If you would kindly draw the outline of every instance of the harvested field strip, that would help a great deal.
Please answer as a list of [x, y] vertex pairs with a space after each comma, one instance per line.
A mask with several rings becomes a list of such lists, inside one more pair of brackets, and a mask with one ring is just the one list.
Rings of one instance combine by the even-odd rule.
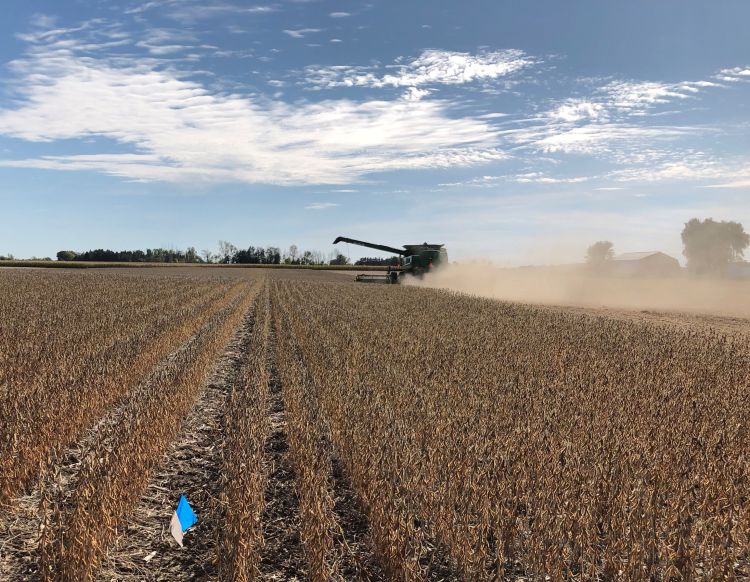
[[259, 573], [263, 544], [263, 529], [261, 521], [266, 483], [265, 470], [263, 465], [265, 445], [269, 430], [268, 392], [270, 372], [269, 352], [270, 312], [268, 286], [264, 284], [263, 291], [256, 302], [250, 329], [240, 347], [242, 351], [242, 363], [228, 398], [226, 415], [221, 476], [221, 523], [217, 547], [220, 579], [242, 581], [256, 579]]
[[86, 357], [85, 353], [75, 355], [76, 362], [70, 371], [47, 366], [48, 373], [39, 379], [37, 389], [34, 384], [16, 389], [11, 397], [11, 384], [6, 384], [7, 421], [0, 429], [0, 502], [9, 500], [13, 493], [49, 459], [53, 452], [73, 440], [82, 429], [92, 424], [119, 397], [140, 381], [156, 362], [178, 346], [240, 290], [240, 285], [212, 289], [206, 298], [196, 297], [180, 308], [177, 304], [157, 318], [153, 318], [147, 328], [141, 327], [135, 318], [133, 329], [117, 338], [112, 348]]
[[327, 439], [318, 408], [317, 395], [298, 353], [298, 348], [289, 328], [288, 313], [282, 306], [283, 316], [277, 317], [278, 365], [286, 413], [291, 458], [295, 468], [297, 492], [300, 504], [301, 526], [301, 536], [307, 567], [307, 578], [314, 582], [340, 579], [338, 568], [340, 548], [334, 548], [334, 539], [340, 531], [333, 509], [335, 504], [331, 481], [332, 470], [329, 450], [324, 449]]
[[710, 327], [692, 329], [572, 313], [414, 289], [356, 288], [330, 284], [289, 283], [280, 295], [295, 315], [289, 321], [319, 391], [334, 448], [367, 510], [373, 537], [392, 578], [419, 579], [423, 574], [425, 548], [432, 537], [460, 579], [492, 579], [497, 576], [553, 576], [561, 579], [698, 577], [708, 579], [750, 576], [750, 459], [747, 455], [750, 412], [750, 350], [744, 334], [732, 335]]
[[103, 553], [114, 538], [116, 530], [125, 512], [134, 506], [148, 482], [153, 469], [173, 437], [181, 419], [187, 414], [216, 358], [241, 320], [257, 292], [256, 288], [234, 297], [230, 303], [219, 311], [163, 366], [158, 369], [149, 390], [144, 390], [126, 404], [120, 423], [107, 429], [100, 434], [89, 455], [84, 459], [70, 503], [62, 508], [61, 539], [48, 540], [54, 549], [41, 552], [52, 559], [52, 563], [44, 565], [43, 574], [56, 572], [61, 580], [86, 580], [91, 578]]

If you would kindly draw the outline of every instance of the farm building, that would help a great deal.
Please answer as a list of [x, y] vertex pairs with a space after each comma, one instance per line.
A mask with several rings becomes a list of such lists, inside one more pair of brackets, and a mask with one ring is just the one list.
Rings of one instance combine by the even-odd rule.
[[666, 254], [659, 251], [650, 251], [648, 252], [633, 252], [625, 253], [615, 256], [612, 262], [612, 274], [620, 276], [672, 276], [678, 274], [681, 269], [678, 260]]

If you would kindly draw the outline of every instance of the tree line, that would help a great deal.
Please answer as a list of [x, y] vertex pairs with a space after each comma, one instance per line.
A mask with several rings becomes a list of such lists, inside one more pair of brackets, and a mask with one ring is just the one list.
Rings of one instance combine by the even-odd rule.
[[141, 250], [127, 250], [115, 251], [108, 249], [97, 249], [79, 252], [69, 250], [59, 251], [56, 255], [58, 261], [107, 262], [147, 262], [170, 263], [194, 263], [202, 261], [194, 247], [190, 247], [186, 251], [160, 248]]
[[[199, 252], [195, 247], [190, 247], [186, 250], [163, 249], [129, 250], [114, 251], [109, 249], [97, 249], [80, 252], [69, 250], [59, 251], [56, 256], [58, 261], [109, 262], [199, 263], [212, 264], [262, 264], [275, 265], [279, 264], [296, 265], [347, 265], [351, 263], [348, 257], [340, 253], [334, 252], [327, 255], [319, 250], [301, 250], [294, 244], [285, 250], [275, 246], [250, 246], [246, 248], [239, 248], [227, 241], [219, 241], [217, 251], [205, 249]], [[363, 258], [357, 261], [355, 265], [398, 265], [398, 256], [389, 258]]]

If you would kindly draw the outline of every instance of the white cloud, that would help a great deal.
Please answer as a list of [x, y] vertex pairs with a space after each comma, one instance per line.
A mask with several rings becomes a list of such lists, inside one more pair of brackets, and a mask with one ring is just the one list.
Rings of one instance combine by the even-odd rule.
[[746, 81], [750, 81], [750, 67], [735, 67], [733, 68], [722, 69], [716, 77], [718, 79], [722, 81], [733, 82]]
[[410, 87], [402, 96], [404, 100], [411, 101], [418, 101], [427, 96], [432, 92], [430, 90], [420, 89], [414, 87]]
[[283, 30], [284, 33], [294, 38], [300, 39], [304, 37], [309, 34], [321, 32], [321, 29], [313, 28], [304, 28], [300, 29], [293, 30], [287, 29]]
[[143, 42], [137, 42], [137, 46], [148, 49], [149, 53], [155, 56], [164, 56], [192, 49], [193, 47], [186, 45], [161, 45], [151, 46]]
[[316, 86], [329, 88], [336, 87], [417, 87], [422, 85], [439, 84], [457, 85], [477, 81], [487, 81], [514, 74], [536, 62], [522, 51], [513, 49], [473, 54], [431, 49], [425, 51], [416, 59], [405, 65], [395, 66], [397, 73], [380, 75], [361, 67], [338, 66], [328, 67], [310, 67], [306, 69], [308, 82]]
[[151, 54], [155, 56], [162, 56], [171, 54], [185, 50], [193, 49], [195, 45], [186, 43], [196, 41], [194, 36], [181, 30], [177, 30], [157, 28], [148, 30], [143, 39], [137, 42], [136, 46], [146, 49]]
[[529, 172], [527, 173], [519, 174], [511, 178], [514, 182], [521, 183], [548, 184], [568, 184], [585, 182], [591, 180], [591, 177], [550, 177], [540, 172]]
[[305, 206], [305, 209], [310, 210], [324, 210], [340, 206], [338, 203], [326, 202], [315, 202]]
[[585, 182], [591, 180], [593, 177], [550, 177], [541, 172], [526, 172], [526, 173], [503, 175], [485, 175], [465, 181], [438, 184], [438, 186], [446, 188], [453, 188], [458, 187], [467, 188], [489, 188], [497, 186], [500, 182], [513, 182], [523, 184], [568, 184]]
[[485, 175], [465, 181], [443, 183], [439, 183], [438, 186], [446, 188], [463, 187], [490, 187], [495, 185], [504, 178], [503, 176]]
[[151, 1], [139, 3], [131, 8], [123, 10], [125, 14], [138, 14], [146, 12], [153, 9], [160, 8], [164, 6], [172, 5], [180, 2], [180, 0], [153, 0]]
[[688, 152], [682, 153], [678, 151], [671, 154], [671, 159], [615, 171], [611, 172], [608, 177], [614, 180], [623, 181], [651, 182], [662, 181], [682, 181], [701, 182], [718, 180], [722, 182], [703, 186], [711, 188], [742, 188], [750, 185], [750, 165], [746, 159], [727, 158], [713, 158], [702, 152]]
[[270, 5], [262, 5], [240, 6], [231, 3], [219, 2], [197, 2], [192, 4], [183, 1], [179, 2], [170, 3], [170, 9], [167, 15], [172, 19], [183, 24], [192, 24], [204, 20], [221, 17], [230, 14], [236, 16], [266, 14], [277, 11], [275, 7]]
[[608, 105], [622, 111], [631, 113], [644, 111], [650, 107], [661, 104], [665, 104], [677, 99], [687, 99], [690, 93], [694, 93], [698, 89], [688, 82], [669, 84], [654, 82], [635, 82], [615, 81], [600, 89], [606, 97]]
[[[625, 81], [617, 80], [596, 88], [587, 98], [571, 98], [563, 100], [554, 108], [537, 115], [536, 117], [547, 121], [549, 125], [557, 128], [556, 133], [563, 133], [569, 130], [571, 125], [592, 124], [622, 123], [633, 117], [643, 117], [652, 112], [656, 107], [695, 98], [702, 90], [722, 86], [710, 81], [685, 81], [677, 83], [666, 83], [646, 81]], [[581, 137], [582, 132], [578, 132], [574, 137]]]
[[655, 140], [673, 139], [688, 134], [693, 128], [669, 126], [654, 126], [648, 127], [606, 123], [600, 124], [590, 124], [569, 129], [561, 129], [533, 142], [534, 147], [546, 152], [557, 152], [579, 154], [603, 154], [609, 152], [613, 146], [620, 148], [627, 144], [640, 144], [651, 143]]
[[335, 18], [345, 18], [351, 16], [351, 14], [347, 12], [333, 12], [329, 14], [330, 17]]
[[35, 142], [103, 137], [133, 148], [132, 153], [91, 156], [54, 156], [1, 162], [3, 166], [97, 171], [137, 180], [159, 180], [176, 182], [225, 181], [283, 184], [349, 184], [372, 172], [481, 164], [506, 157], [499, 147], [495, 128], [480, 119], [448, 117], [446, 111], [450, 104], [439, 100], [374, 100], [362, 102], [341, 99], [295, 105], [260, 98], [213, 93], [199, 84], [147, 60], [99, 59], [79, 56], [73, 49], [45, 51], [41, 47], [12, 65], [18, 77], [14, 87], [20, 98], [15, 109], [0, 109], [0, 134]]
[[605, 107], [600, 103], [596, 103], [589, 101], [571, 99], [566, 101], [554, 110], [547, 114], [550, 118], [566, 122], [575, 122], [583, 120], [606, 120], [607, 116]]
[[728, 182], [724, 183], [714, 184], [706, 186], [708, 188], [746, 188], [750, 189], [750, 177], [746, 177], [748, 178]]
[[38, 13], [33, 15], [30, 19], [30, 23], [32, 27], [47, 29], [51, 29], [55, 26], [57, 21], [57, 17], [50, 15]]

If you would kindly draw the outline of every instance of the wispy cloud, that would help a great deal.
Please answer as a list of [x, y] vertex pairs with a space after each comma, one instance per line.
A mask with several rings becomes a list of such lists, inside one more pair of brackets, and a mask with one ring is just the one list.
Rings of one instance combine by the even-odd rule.
[[[613, 171], [608, 174], [608, 178], [618, 181], [637, 182], [687, 181], [699, 184], [703, 182], [703, 187], [712, 188], [742, 188], [750, 186], [750, 162], [745, 158], [711, 156], [703, 152], [674, 152], [670, 157], [674, 159], [659, 160], [646, 164]], [[714, 182], [709, 185], [704, 182]]]
[[[176, 69], [197, 53], [236, 57], [241, 55], [204, 43], [198, 27], [147, 28], [139, 33], [99, 19], [66, 28], [50, 17], [37, 16], [29, 32], [18, 36], [29, 44], [26, 54], [8, 65], [16, 80], [5, 84], [15, 99], [0, 111], [0, 134], [31, 141], [108, 138], [120, 144], [115, 153], [102, 152], [98, 155], [54, 155], [0, 161], [3, 166], [102, 172], [135, 180], [160, 180], [176, 182], [225, 181], [283, 184], [351, 184], [377, 172], [412, 169], [466, 167], [518, 158], [524, 164], [505, 175], [484, 175], [461, 182], [444, 182], [441, 187], [490, 187], [501, 182], [548, 185], [578, 183], [598, 176], [557, 176], [540, 158], [561, 162], [567, 156], [598, 158], [609, 165], [598, 174], [614, 181], [699, 180], [713, 187], [746, 188], [748, 171], [713, 166], [705, 160], [679, 159], [679, 144], [717, 130], [709, 126], [671, 124], [662, 113], [697, 103], [706, 91], [741, 89], [740, 81], [750, 79], [748, 67], [725, 68], [703, 80], [675, 82], [620, 80], [579, 81], [572, 96], [548, 99], [529, 92], [522, 111], [501, 112], [485, 106], [479, 110], [461, 98], [461, 86], [476, 83], [482, 90], [517, 79], [543, 61], [515, 49], [470, 53], [431, 49], [412, 60], [399, 59], [392, 65], [364, 67], [340, 66], [306, 68], [304, 81], [320, 88], [348, 87], [389, 88], [376, 98], [339, 98], [285, 103], [279, 90], [295, 82], [291, 76], [263, 74], [269, 96], [218, 88], [197, 81], [197, 70]], [[167, 16], [183, 11], [182, 19], [202, 18], [218, 12], [261, 13], [274, 6], [241, 6], [223, 1], [187, 2], [163, 0], [141, 3], [131, 11], [163, 10]], [[300, 28], [283, 30], [292, 39], [303, 39], [324, 29]]]
[[746, 177], [748, 178], [722, 183], [708, 185], [704, 187], [711, 188], [739, 188], [750, 189], [750, 177]]
[[750, 67], [739, 67], [722, 69], [716, 77], [719, 81], [732, 82], [750, 81]]
[[474, 54], [433, 49], [424, 51], [419, 57], [404, 65], [394, 65], [396, 73], [379, 74], [367, 68], [347, 66], [317, 67], [313, 66], [306, 69], [306, 81], [319, 88], [348, 87], [417, 87], [425, 85], [456, 85], [478, 81], [488, 81], [510, 75], [534, 64], [535, 60], [522, 51], [513, 49]]
[[332, 18], [345, 18], [350, 16], [352, 15], [348, 12], [332, 12], [328, 15]]
[[558, 128], [546, 129], [550, 134], [532, 142], [533, 147], [549, 153], [588, 154], [604, 154], [611, 153], [613, 148], [622, 149], [628, 144], [632, 147], [667, 140], [675, 139], [697, 131], [697, 128], [672, 126], [638, 126], [621, 124], [603, 123], [601, 124], [590, 124], [570, 129]]
[[315, 202], [305, 206], [305, 209], [310, 210], [324, 210], [340, 206], [338, 203], [326, 202]]
[[444, 188], [471, 187], [490, 187], [494, 186], [504, 178], [503, 176], [485, 175], [482, 176], [463, 181], [442, 183], [439, 183], [438, 186]]
[[587, 176], [565, 177], [550, 177], [541, 172], [527, 172], [512, 176], [510, 179], [516, 183], [551, 184], [572, 184], [585, 182], [593, 179], [593, 177]]
[[643, 114], [653, 106], [667, 104], [676, 100], [684, 100], [693, 97], [703, 88], [719, 86], [717, 84], [707, 81], [674, 83], [617, 81], [607, 84], [598, 91], [603, 95], [607, 106], [629, 114]]
[[583, 176], [573, 177], [552, 177], [540, 172], [527, 172], [523, 173], [502, 175], [485, 175], [463, 181], [437, 184], [441, 188], [490, 188], [495, 187], [502, 183], [506, 183], [510, 182], [522, 184], [571, 184], [585, 182], [594, 178], [592, 177]]
[[133, 148], [134, 152], [87, 156], [69, 155], [2, 161], [2, 166], [98, 171], [137, 180], [159, 180], [179, 182], [220, 181], [284, 184], [349, 184], [374, 171], [475, 165], [503, 158], [494, 128], [485, 121], [469, 117], [457, 118], [446, 113], [450, 104], [439, 100], [374, 100], [358, 102], [343, 99], [291, 105], [280, 101], [216, 93], [172, 70], [140, 59], [81, 57], [76, 50], [55, 48], [46, 51], [41, 46], [12, 65], [17, 76], [15, 87], [21, 102], [16, 108], [0, 110], [0, 134], [30, 141], [45, 141], [106, 137]]
[[608, 117], [606, 108], [603, 104], [581, 99], [568, 99], [561, 104], [556, 108], [545, 114], [551, 119], [569, 123], [585, 120], [606, 120]]
[[139, 14], [153, 10], [165, 9], [165, 14], [170, 18], [183, 24], [191, 24], [200, 21], [224, 16], [229, 14], [238, 15], [250, 15], [270, 13], [275, 11], [276, 7], [272, 5], [240, 5], [220, 0], [153, 0], [138, 4], [124, 11], [128, 14]]
[[287, 29], [283, 30], [283, 32], [293, 38], [301, 39], [305, 37], [310, 34], [317, 33], [321, 32], [321, 29], [313, 28], [303, 28], [301, 29], [297, 29], [293, 30], [291, 29]]
[[159, 28], [146, 31], [144, 38], [136, 43], [136, 46], [146, 49], [151, 55], [158, 56], [168, 55], [195, 48], [193, 42], [196, 40], [194, 36], [181, 30], [177, 30]]

